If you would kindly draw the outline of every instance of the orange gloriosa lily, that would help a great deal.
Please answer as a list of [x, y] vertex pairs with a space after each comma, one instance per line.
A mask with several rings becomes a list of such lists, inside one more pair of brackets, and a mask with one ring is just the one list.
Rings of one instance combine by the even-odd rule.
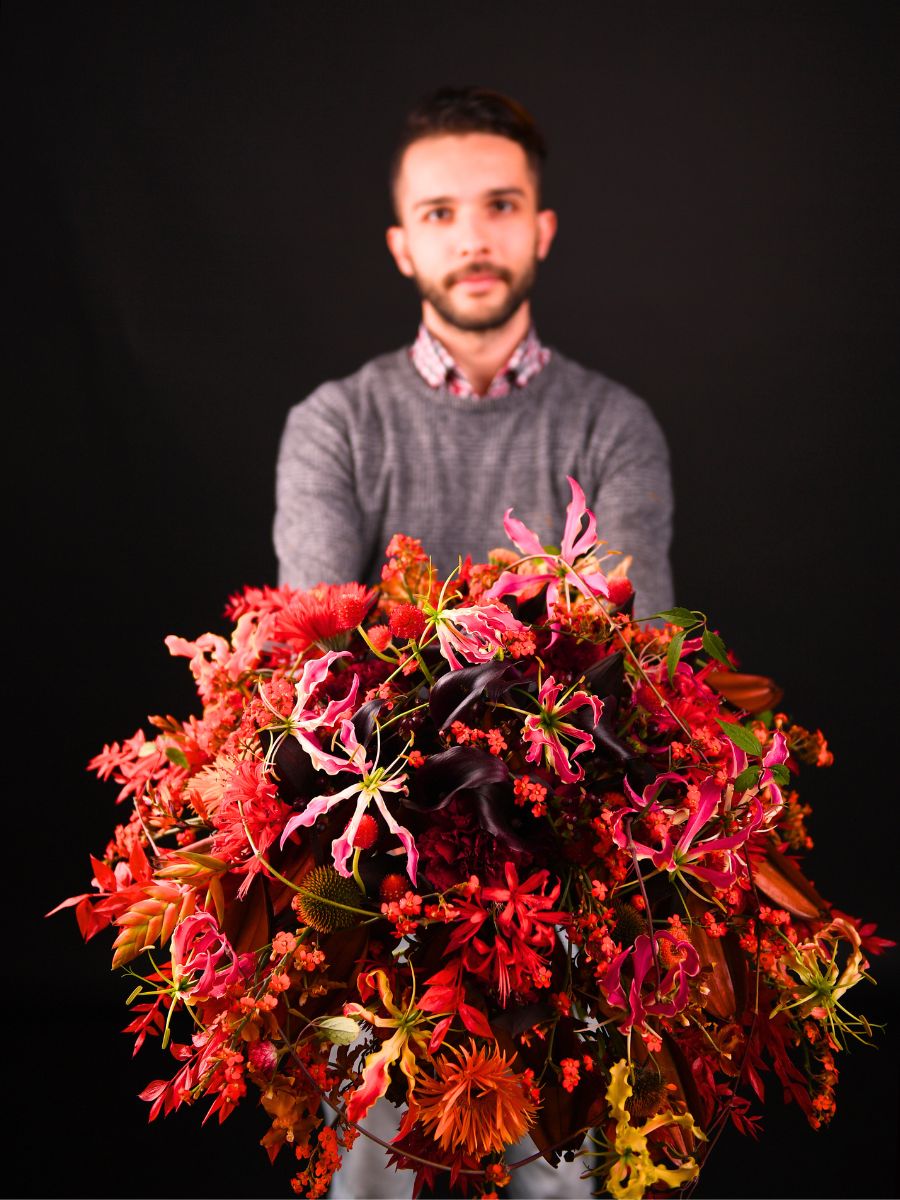
[[378, 1099], [384, 1096], [390, 1083], [389, 1067], [394, 1063], [399, 1063], [400, 1069], [407, 1079], [407, 1100], [409, 1111], [404, 1126], [411, 1124], [417, 1110], [413, 1097], [413, 1090], [417, 1070], [415, 1049], [424, 1050], [432, 1033], [426, 1026], [429, 1016], [416, 1007], [414, 989], [407, 1008], [401, 1009], [395, 1002], [386, 973], [379, 969], [370, 971], [361, 978], [361, 982], [376, 989], [388, 1016], [380, 1016], [359, 1004], [349, 1003], [344, 1006], [345, 1015], [363, 1019], [376, 1028], [385, 1029], [393, 1028], [395, 1032], [375, 1051], [367, 1056], [361, 1083], [352, 1096], [347, 1106], [347, 1119], [354, 1123], [362, 1119]]

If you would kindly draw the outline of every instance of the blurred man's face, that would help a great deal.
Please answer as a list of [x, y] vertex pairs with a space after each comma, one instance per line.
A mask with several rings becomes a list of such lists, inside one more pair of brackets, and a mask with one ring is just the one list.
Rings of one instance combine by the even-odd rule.
[[429, 307], [446, 323], [460, 330], [482, 332], [503, 327], [527, 300], [534, 281], [537, 262], [547, 257], [557, 225], [554, 212], [538, 209], [536, 184], [523, 148], [508, 138], [491, 134], [437, 135], [416, 141], [405, 152], [397, 181], [395, 198], [399, 223], [387, 230], [388, 245], [401, 272], [415, 280], [423, 300], [426, 321]]

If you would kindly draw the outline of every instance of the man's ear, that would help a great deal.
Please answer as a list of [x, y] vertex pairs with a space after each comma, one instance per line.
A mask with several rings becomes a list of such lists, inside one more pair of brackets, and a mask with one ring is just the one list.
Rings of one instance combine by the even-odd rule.
[[388, 248], [401, 274], [407, 277], [412, 277], [414, 273], [413, 265], [407, 250], [407, 240], [405, 231], [402, 226], [395, 225], [389, 227], [386, 231], [386, 240]]
[[554, 210], [544, 209], [537, 213], [538, 234], [536, 251], [538, 260], [543, 261], [548, 255], [557, 230], [557, 215]]

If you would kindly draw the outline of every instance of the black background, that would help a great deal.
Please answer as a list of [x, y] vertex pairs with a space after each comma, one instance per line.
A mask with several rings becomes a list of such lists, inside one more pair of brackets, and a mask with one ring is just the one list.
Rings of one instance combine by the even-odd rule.
[[[45, 922], [39, 914], [88, 883], [88, 851], [101, 852], [114, 822], [113, 791], [86, 776], [83, 763], [106, 741], [130, 735], [150, 712], [188, 713], [194, 701], [186, 666], [167, 657], [162, 636], [220, 629], [223, 599], [243, 583], [275, 582], [270, 533], [274, 458], [286, 409], [318, 384], [410, 339], [418, 316], [415, 298], [384, 250], [386, 160], [405, 108], [440, 83], [480, 82], [515, 94], [537, 115], [551, 146], [545, 194], [560, 215], [560, 235], [540, 278], [534, 307], [542, 338], [649, 399], [671, 441], [677, 498], [676, 579], [679, 602], [708, 611], [747, 669], [776, 675], [797, 720], [827, 730], [838, 764], [807, 776], [804, 797], [814, 803], [812, 877], [834, 902], [896, 934], [895, 897], [896, 451], [887, 424], [896, 405], [896, 135], [892, 81], [898, 39], [886, 5], [705, 5], [458, 3], [452, 5], [190, 4], [3, 5], [8, 234], [13, 264], [7, 355], [9, 524], [15, 565], [9, 591], [4, 993], [8, 1047], [24, 1052], [11, 1071], [9, 1132], [23, 1154], [6, 1168], [12, 1194], [52, 1196], [287, 1196], [288, 1159], [271, 1168], [255, 1142], [267, 1124], [249, 1105], [218, 1131], [189, 1109], [149, 1128], [136, 1091], [171, 1068], [154, 1048], [131, 1063], [123, 980], [108, 974], [109, 937], [82, 947], [70, 913]], [[896, 1083], [891, 1031], [878, 1048], [844, 1054], [838, 1113], [829, 1131], [814, 1136], [795, 1107], [783, 1108], [776, 1083], [761, 1144], [726, 1136], [705, 1171], [697, 1196], [895, 1196]], [[884, 1021], [898, 996], [897, 953], [875, 963], [881, 986], [860, 985], [851, 1003]]]

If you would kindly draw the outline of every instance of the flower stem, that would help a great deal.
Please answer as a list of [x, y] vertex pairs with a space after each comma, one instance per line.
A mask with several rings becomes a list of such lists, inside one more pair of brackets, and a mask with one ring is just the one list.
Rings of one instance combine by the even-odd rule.
[[360, 847], [356, 847], [354, 851], [352, 866], [352, 871], [353, 877], [364, 897], [366, 894], [366, 890], [359, 871], [359, 862], [361, 851]]

